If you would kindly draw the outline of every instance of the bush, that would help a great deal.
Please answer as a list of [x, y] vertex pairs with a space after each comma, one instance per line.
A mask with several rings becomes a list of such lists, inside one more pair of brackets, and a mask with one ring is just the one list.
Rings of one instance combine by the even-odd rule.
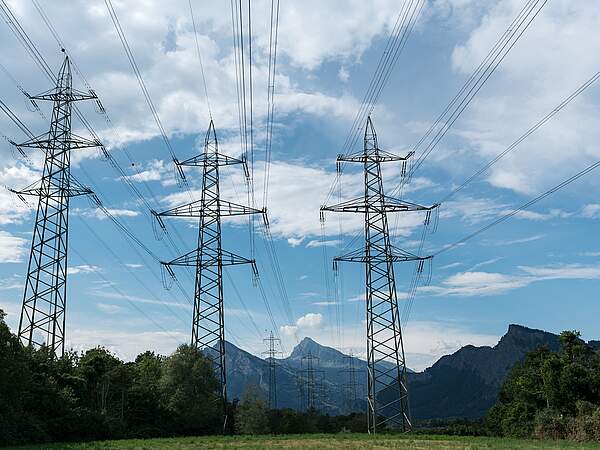
[[569, 417], [566, 417], [557, 411], [550, 409], [544, 409], [536, 414], [534, 425], [533, 437], [540, 439], [551, 439], [553, 440], [564, 439], [571, 434], [570, 431], [573, 427], [573, 419]]

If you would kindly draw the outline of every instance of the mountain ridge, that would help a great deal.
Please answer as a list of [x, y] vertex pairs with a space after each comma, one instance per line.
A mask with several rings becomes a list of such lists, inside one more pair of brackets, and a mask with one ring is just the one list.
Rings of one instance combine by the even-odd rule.
[[[415, 420], [482, 417], [494, 403], [500, 386], [513, 365], [523, 359], [526, 353], [544, 344], [554, 351], [559, 349], [560, 343], [558, 335], [552, 333], [515, 324], [511, 324], [495, 346], [481, 346], [465, 345], [450, 355], [445, 355], [422, 372], [409, 372], [408, 378], [412, 415]], [[304, 337], [294, 348], [287, 358], [276, 359], [277, 393], [278, 407], [298, 409], [301, 403], [299, 398], [298, 387], [303, 364], [302, 357], [310, 354], [320, 359], [317, 366], [321, 389], [318, 395], [322, 412], [334, 415], [366, 411], [367, 362], [353, 356], [359, 401], [349, 405], [344, 387], [348, 356], [331, 347], [324, 346], [309, 337]], [[268, 362], [227, 342], [226, 363], [230, 398], [240, 398], [248, 384], [255, 384], [268, 398]], [[600, 341], [590, 341], [590, 345], [600, 347]]]

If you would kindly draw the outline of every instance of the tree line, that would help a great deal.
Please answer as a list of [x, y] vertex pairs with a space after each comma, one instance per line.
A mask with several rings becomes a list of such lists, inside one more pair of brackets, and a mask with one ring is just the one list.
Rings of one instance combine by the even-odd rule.
[[226, 406], [228, 419], [224, 430], [224, 411], [218, 396], [218, 384], [210, 360], [198, 349], [189, 345], [181, 345], [171, 356], [162, 356], [149, 351], [140, 354], [131, 362], [124, 362], [105, 348], [99, 347], [80, 353], [70, 351], [57, 359], [44, 347], [37, 349], [23, 346], [4, 321], [5, 314], [0, 309], [0, 446], [40, 442], [85, 441], [124, 438], [139, 438], [234, 433], [252, 434], [275, 433], [337, 432], [342, 430], [363, 431], [366, 421], [364, 415], [332, 417], [320, 414], [316, 411], [298, 412], [291, 410], [269, 410], [257, 389], [250, 387], [239, 402], [235, 400]]

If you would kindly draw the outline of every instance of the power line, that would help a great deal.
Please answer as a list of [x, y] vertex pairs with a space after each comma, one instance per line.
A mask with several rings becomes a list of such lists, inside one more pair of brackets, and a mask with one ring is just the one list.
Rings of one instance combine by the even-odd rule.
[[164, 128], [161, 120], [144, 81], [132, 51], [123, 30], [111, 0], [104, 0], [115, 29], [140, 87], [162, 137], [164, 143], [169, 152], [182, 180], [185, 181], [185, 176], [183, 172], [177, 164], [178, 160], [174, 150]]
[[265, 150], [265, 164], [263, 186], [263, 207], [266, 208], [268, 200], [268, 189], [270, 177], [270, 171], [272, 147], [272, 142], [274, 115], [274, 96], [276, 69], [279, 22], [280, 3], [279, 0], [271, 0], [270, 24], [269, 47], [269, 54], [267, 92], [267, 112], [266, 127]]
[[453, 243], [448, 245], [433, 253], [434, 256], [444, 253], [461, 245], [467, 241], [473, 238], [495, 226], [509, 219], [524, 210], [572, 183], [600, 166], [600, 160], [598, 160], [581, 171], [551, 188], [538, 196], [481, 228], [476, 231]]
[[[392, 71], [403, 50], [423, 7], [425, 2], [421, 0], [405, 0], [398, 15], [383, 52], [372, 76], [360, 107], [355, 117], [349, 132], [343, 145], [343, 153], [350, 153], [361, 133], [362, 125], [368, 116], [372, 113], [382, 91], [386, 86]], [[328, 203], [335, 190], [335, 186], [338, 181], [346, 163], [342, 162], [339, 167], [337, 175], [328, 193], [324, 203]]]
[[[460, 90], [424, 135], [412, 149], [416, 152], [426, 141], [428, 142], [414, 164], [410, 169], [408, 174], [394, 190], [393, 195], [401, 193], [403, 187], [430, 154], [478, 93], [499, 65], [505, 58], [546, 4], [548, 0], [529, 0], [504, 33]], [[428, 140], [430, 136], [434, 137]]]
[[[134, 175], [127, 175], [111, 153], [107, 151], [105, 147], [101, 146], [102, 153], [105, 159], [109, 162], [111, 167], [117, 172], [121, 180], [125, 182], [130, 191], [137, 197], [146, 208], [145, 215], [150, 221], [150, 223], [155, 224], [149, 214], [153, 209], [144, 196], [139, 190], [133, 181], [141, 181], [153, 200], [154, 204], [159, 205], [156, 197], [149, 185], [147, 181], [143, 179], [140, 172], [126, 146], [123, 151], [129, 160], [130, 164], [134, 171]], [[90, 92], [95, 93], [82, 72], [74, 61], [48, 16], [45, 13], [37, 0], [32, 0], [42, 19], [57, 42], [57, 43], [69, 57], [76, 72]], [[96, 99], [99, 111], [104, 117], [109, 128], [114, 128], [111, 118], [99, 99]], [[76, 108], [76, 113], [84, 125], [92, 135], [99, 140], [91, 125], [80, 112]], [[172, 251], [177, 254], [182, 253], [171, 237], [167, 232], [167, 239]], [[175, 234], [179, 241], [183, 244], [183, 240], [177, 230], [174, 229]], [[35, 47], [31, 40], [26, 36], [31, 45]], [[189, 270], [188, 275], [192, 276]], [[88, 175], [91, 181], [93, 179]], [[39, 54], [42, 59], [44, 58]], [[183, 291], [182, 288], [178, 286]]]
[[600, 78], [600, 72], [596, 72], [593, 76], [580, 86], [572, 93], [517, 139], [509, 146], [476, 172], [465, 180], [462, 184], [457, 187], [439, 202], [444, 203], [463, 189], [474, 180], [484, 173], [505, 156], [516, 148], [521, 143], [546, 123], [592, 85]]
[[194, 13], [192, 5], [192, 0], [188, 0], [188, 3], [193, 26], [196, 50], [200, 66], [205, 96], [208, 111], [210, 120], [213, 119], [211, 107], [208, 92], [206, 80], [203, 63], [199, 44], [198, 39], [198, 35], [197, 30]]

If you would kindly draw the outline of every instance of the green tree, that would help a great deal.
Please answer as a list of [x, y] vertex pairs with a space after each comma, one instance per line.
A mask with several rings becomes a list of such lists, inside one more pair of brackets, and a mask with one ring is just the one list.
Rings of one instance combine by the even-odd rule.
[[265, 402], [258, 388], [254, 385], [248, 385], [243, 395], [242, 400], [237, 407], [235, 417], [235, 429], [238, 434], [249, 434], [253, 435], [269, 433], [269, 423], [268, 410]]
[[131, 367], [131, 376], [127, 399], [126, 420], [134, 435], [142, 437], [147, 436], [159, 436], [164, 433], [165, 415], [161, 400], [161, 388], [160, 383], [163, 365], [165, 358], [152, 352], [148, 351], [137, 356]]
[[[558, 353], [551, 352], [546, 348], [540, 348], [529, 353], [523, 362], [514, 366], [501, 387], [495, 406], [491, 408], [485, 422], [492, 432], [503, 435], [525, 437], [534, 434], [539, 437], [564, 437], [570, 433], [576, 418], [582, 423], [589, 421], [581, 408], [583, 404], [600, 405], [600, 376], [598, 372], [600, 365], [600, 356], [580, 339], [580, 333], [576, 331], [565, 331], [560, 334], [561, 348]], [[591, 435], [586, 431], [583, 435]]]
[[105, 415], [118, 414], [114, 407], [115, 399], [120, 398], [120, 394], [121, 390], [119, 385], [122, 378], [121, 367], [123, 363], [109, 351], [103, 347], [96, 347], [85, 352], [81, 357], [79, 361], [78, 371], [80, 375], [85, 381], [85, 395], [88, 405], [95, 410]]
[[162, 373], [160, 380], [160, 388], [164, 405], [172, 420], [172, 429], [183, 434], [217, 432], [220, 428], [222, 407], [217, 395], [218, 383], [215, 377], [212, 362], [196, 347], [188, 345], [181, 345], [175, 352], [164, 361]]

